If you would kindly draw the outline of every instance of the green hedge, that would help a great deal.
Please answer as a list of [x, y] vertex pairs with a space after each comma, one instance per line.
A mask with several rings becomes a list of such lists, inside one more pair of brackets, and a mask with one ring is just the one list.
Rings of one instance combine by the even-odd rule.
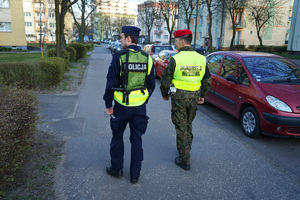
[[243, 51], [246, 50], [245, 45], [233, 45], [233, 50], [239, 51]]
[[87, 51], [88, 51], [92, 50], [94, 46], [94, 44], [92, 43], [87, 43], [85, 44]]
[[17, 62], [15, 63], [0, 63], [0, 81], [3, 85], [7, 85], [7, 86], [11, 85], [15, 85], [21, 88], [25, 88], [29, 89], [34, 88], [40, 83], [43, 81], [43, 72], [39, 65], [32, 63]]
[[42, 70], [45, 72], [47, 81], [44, 83], [47, 85], [57, 85], [63, 78], [63, 77], [65, 70], [65, 61], [63, 58], [55, 57], [51, 57], [46, 60], [40, 62], [39, 64]]
[[71, 62], [76, 61], [76, 49], [70, 46], [67, 46], [66, 49], [69, 53], [70, 59]]
[[57, 85], [63, 78], [65, 70], [65, 59], [56, 57], [51, 57], [46, 60], [39, 62], [38, 64], [34, 63], [26, 63], [22, 62], [14, 63], [0, 63], [0, 86], [4, 85], [8, 86], [13, 85], [20, 87], [20, 88], [31, 89], [39, 87], [42, 88], [46, 88], [52, 85]]
[[84, 44], [78, 43], [75, 43], [68, 45], [74, 48], [75, 48], [76, 52], [76, 61], [80, 59], [80, 58], [84, 58], [86, 55], [87, 50]]
[[[63, 50], [61, 55], [61, 59], [62, 57], [65, 61], [65, 69], [66, 71], [69, 70], [69, 66], [70, 58], [69, 52], [67, 50]], [[52, 49], [48, 49], [47, 52], [47, 56], [48, 58], [52, 57], [56, 57], [56, 49], [50, 48]]]
[[4, 47], [0, 47], [0, 51], [12, 51], [12, 48]]
[[20, 181], [20, 173], [30, 149], [33, 139], [34, 133], [36, 129], [36, 123], [38, 119], [37, 110], [37, 98], [29, 92], [25, 90], [20, 90], [13, 87], [4, 87], [0, 87], [0, 160], [0, 199], [10, 188], [12, 186]]
[[[276, 53], [280, 53], [280, 54], [284, 52], [287, 52], [287, 47], [286, 45], [282, 46], [265, 46], [264, 44], [263, 49], [264, 47], [264, 52]], [[255, 51], [260, 52], [261, 50], [261, 49], [260, 45], [249, 45], [248, 48], [248, 50], [253, 51]]]

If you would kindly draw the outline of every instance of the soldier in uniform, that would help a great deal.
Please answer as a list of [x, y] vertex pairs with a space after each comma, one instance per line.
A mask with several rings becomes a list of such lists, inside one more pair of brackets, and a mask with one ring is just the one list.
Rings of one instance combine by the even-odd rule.
[[[123, 26], [120, 40], [123, 50], [114, 54], [108, 71], [106, 89], [103, 99], [105, 100], [106, 109], [106, 113], [111, 116], [110, 121], [112, 132], [112, 139], [110, 145], [111, 166], [106, 168], [107, 173], [112, 176], [119, 178], [123, 176], [123, 165], [124, 149], [123, 134], [128, 123], [130, 127], [131, 156], [130, 169], [131, 183], [136, 184], [140, 175], [141, 165], [143, 159], [142, 136], [146, 131], [148, 120], [149, 119], [146, 114], [146, 104], [148, 100], [155, 88], [155, 79], [152, 59], [147, 53], [143, 52], [137, 44], [140, 30], [139, 28], [132, 26]], [[114, 107], [112, 104], [114, 98]]]
[[[173, 33], [175, 38], [175, 43], [178, 53], [171, 58], [169, 63], [162, 75], [161, 86], [160, 88], [163, 100], [168, 100], [170, 95], [172, 107], [171, 112], [171, 118], [176, 130], [176, 144], [179, 155], [180, 156], [175, 158], [175, 164], [185, 170], [190, 170], [190, 151], [193, 138], [192, 129], [192, 122], [195, 117], [197, 108], [197, 104], [201, 104], [204, 102], [204, 98], [211, 86], [211, 76], [206, 64], [206, 58], [195, 51], [191, 46], [192, 36], [192, 32], [186, 28], [182, 30], [178, 30]], [[168, 93], [169, 89], [171, 93]]]

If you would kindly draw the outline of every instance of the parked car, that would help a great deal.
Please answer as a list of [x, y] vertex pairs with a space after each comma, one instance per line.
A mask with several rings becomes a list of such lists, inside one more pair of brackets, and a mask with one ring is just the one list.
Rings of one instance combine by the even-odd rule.
[[207, 56], [207, 65], [211, 73], [212, 79], [212, 85], [211, 89], [207, 95], [205, 100], [237, 118], [240, 119], [241, 126], [244, 133], [251, 138], [259, 137], [262, 133], [280, 136], [300, 136], [300, 67], [287, 59], [273, 54], [254, 52], [240, 52], [220, 51], [212, 53]]
[[122, 44], [119, 42], [115, 42], [113, 46], [112, 54], [113, 53], [115, 53], [121, 50], [122, 50]]
[[149, 45], [145, 45], [144, 49], [143, 47], [143, 51], [144, 51], [149, 54], [152, 58], [154, 60], [158, 55], [161, 51], [166, 50], [173, 50], [173, 48], [171, 46], [167, 45], [161, 45], [147, 44]]
[[169, 62], [169, 59], [179, 51], [176, 50], [162, 50], [154, 60], [155, 69], [155, 73], [156, 77], [160, 77], [160, 79], [163, 72], [167, 66]]
[[[195, 48], [196, 52], [197, 52], [203, 55], [204, 54], [206, 53], [206, 49], [202, 46], [201, 46], [198, 44], [197, 43]], [[191, 46], [194, 48], [194, 47], [193, 43]]]

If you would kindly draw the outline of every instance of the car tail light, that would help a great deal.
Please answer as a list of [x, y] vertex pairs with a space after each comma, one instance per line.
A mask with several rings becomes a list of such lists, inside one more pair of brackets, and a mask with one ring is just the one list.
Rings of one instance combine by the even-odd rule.
[[151, 51], [151, 55], [155, 54], [154, 53], [154, 46], [152, 46]]

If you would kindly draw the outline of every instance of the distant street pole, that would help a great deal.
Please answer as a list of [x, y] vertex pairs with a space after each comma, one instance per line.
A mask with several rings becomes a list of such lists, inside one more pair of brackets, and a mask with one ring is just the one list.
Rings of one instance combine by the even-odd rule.
[[197, 0], [196, 3], [196, 12], [195, 23], [195, 27], [194, 42], [194, 48], [196, 48], [196, 44], [197, 32], [197, 25], [198, 11], [199, 0]]
[[40, 42], [39, 46], [41, 47], [42, 41], [41, 39], [42, 35], [42, 28], [41, 15], [41, 8], [42, 10], [41, 4], [41, 0], [39, 1], [40, 5], [40, 19], [39, 23], [40, 27], [40, 35], [39, 33], [40, 37]]

